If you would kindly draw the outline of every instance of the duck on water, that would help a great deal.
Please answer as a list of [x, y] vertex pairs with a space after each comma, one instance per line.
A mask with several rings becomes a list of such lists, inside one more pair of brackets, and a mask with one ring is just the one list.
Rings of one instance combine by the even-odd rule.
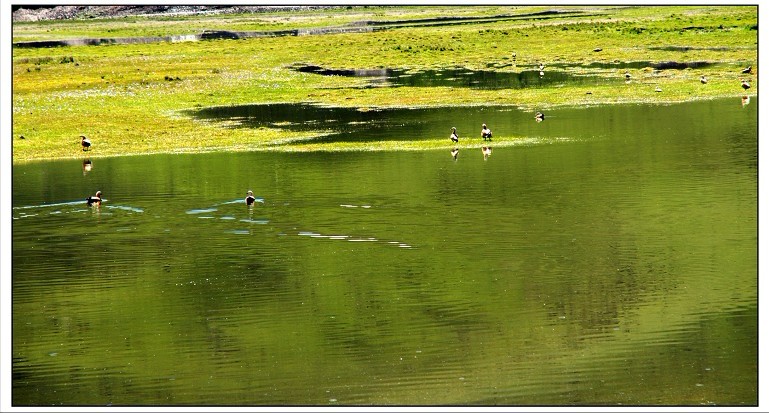
[[250, 206], [253, 205], [256, 199], [255, 198], [252, 191], [250, 190], [248, 191], [247, 192], [247, 196], [245, 199], [245, 201], [246, 205]]
[[94, 196], [88, 196], [90, 197], [86, 198], [87, 206], [91, 207], [92, 206], [100, 206], [102, 201], [102, 193], [101, 191], [97, 191]]

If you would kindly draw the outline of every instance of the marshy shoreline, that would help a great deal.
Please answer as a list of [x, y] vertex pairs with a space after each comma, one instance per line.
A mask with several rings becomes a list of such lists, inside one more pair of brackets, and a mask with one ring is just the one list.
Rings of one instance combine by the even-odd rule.
[[[667, 6], [645, 7], [434, 6], [408, 7], [353, 6], [280, 10], [228, 14], [223, 11], [156, 16], [133, 16], [13, 23], [13, 163], [52, 159], [80, 158], [79, 135], [87, 135], [95, 142], [89, 157], [161, 153], [188, 153], [222, 151], [327, 151], [418, 150], [450, 148], [451, 144], [444, 135], [418, 141], [352, 143], [313, 141], [329, 130], [293, 131], [273, 125], [236, 129], [225, 123], [204, 122], [184, 115], [184, 111], [253, 104], [300, 103], [363, 110], [400, 107], [505, 106], [532, 111], [564, 106], [586, 106], [637, 103], [662, 104], [757, 95], [757, 6]], [[513, 80], [500, 87], [481, 87], [444, 80], [395, 84], [385, 77], [344, 75], [345, 71], [381, 73], [399, 69], [399, 75], [418, 78], [426, 73], [440, 73], [448, 68]], [[209, 33], [210, 38], [197, 41], [168, 41], [193, 33]], [[495, 136], [500, 145], [514, 145], [526, 136]], [[544, 64], [543, 83], [525, 76]], [[24, 42], [49, 42], [53, 47], [23, 47]], [[295, 70], [302, 66], [322, 68], [330, 73]], [[743, 79], [753, 84], [747, 91], [739, 86]], [[113, 39], [140, 39], [120, 43]], [[749, 65], [751, 73], [741, 73]]]

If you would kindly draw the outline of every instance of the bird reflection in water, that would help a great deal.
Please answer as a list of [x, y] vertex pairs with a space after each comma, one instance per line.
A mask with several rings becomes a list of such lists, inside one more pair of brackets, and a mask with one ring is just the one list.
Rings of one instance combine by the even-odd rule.
[[744, 107], [750, 103], [750, 97], [748, 96], [742, 96], [741, 101], [742, 107]]
[[92, 170], [93, 166], [91, 160], [88, 158], [87, 158], [83, 160], [82, 167], [83, 175], [85, 175]]
[[459, 152], [459, 148], [455, 148], [451, 150], [451, 154], [454, 160], [457, 160], [458, 152]]
[[487, 160], [489, 156], [490, 156], [492, 152], [492, 148], [489, 146], [483, 146], [482, 149], [484, 160]]

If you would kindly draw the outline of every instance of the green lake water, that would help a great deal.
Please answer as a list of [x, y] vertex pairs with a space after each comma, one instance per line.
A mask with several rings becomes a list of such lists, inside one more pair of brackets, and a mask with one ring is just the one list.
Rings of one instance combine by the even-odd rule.
[[[456, 125], [465, 144], [455, 160], [448, 151], [320, 153], [219, 153], [92, 158], [89, 171], [80, 159], [14, 165], [12, 196], [12, 401], [15, 406], [235, 406], [461, 405], [566, 406], [640, 405], [645, 406], [758, 405], [757, 98], [745, 106], [736, 98], [662, 106], [638, 105], [551, 109], [540, 124], [528, 113], [498, 108], [446, 108], [409, 112], [409, 118], [423, 126], [421, 137], [446, 136]], [[520, 145], [494, 148], [491, 156], [482, 156], [480, 123], [488, 123], [496, 134], [525, 136]], [[101, 189], [105, 200], [100, 208], [87, 208], [85, 198]], [[259, 200], [251, 209], [242, 202], [250, 188]], [[385, 140], [388, 127], [370, 132]], [[392, 139], [408, 137], [399, 128]], [[354, 132], [365, 139], [366, 127]]]

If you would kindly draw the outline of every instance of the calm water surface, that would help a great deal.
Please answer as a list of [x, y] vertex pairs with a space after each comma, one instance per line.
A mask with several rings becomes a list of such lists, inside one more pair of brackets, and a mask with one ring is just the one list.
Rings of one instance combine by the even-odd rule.
[[[246, 153], [93, 158], [91, 170], [84, 170], [82, 159], [17, 165], [13, 168], [13, 340], [13, 404], [27, 405], [757, 405], [757, 98], [743, 108], [738, 98], [669, 106], [632, 106], [550, 110], [546, 121], [536, 124], [528, 113], [498, 109], [437, 109], [426, 115], [440, 137], [448, 134], [434, 119], [460, 123], [477, 142], [477, 149], [463, 148], [455, 161], [447, 151], [359, 153]], [[475, 130], [488, 121], [496, 133], [530, 135], [535, 143], [495, 149], [484, 159]], [[84, 198], [100, 189], [106, 199], [100, 209], [85, 207]], [[260, 200], [250, 209], [241, 201], [250, 188]]]

